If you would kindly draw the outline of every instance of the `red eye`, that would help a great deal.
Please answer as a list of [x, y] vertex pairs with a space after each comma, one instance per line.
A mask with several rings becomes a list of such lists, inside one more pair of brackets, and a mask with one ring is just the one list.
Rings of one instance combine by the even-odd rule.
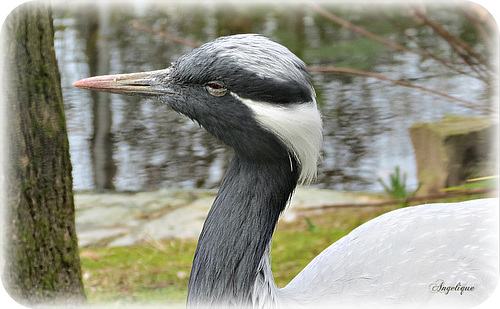
[[222, 89], [224, 88], [221, 84], [215, 83], [208, 83], [207, 86], [213, 89], [218, 90], [218, 89]]
[[224, 96], [227, 92], [228, 91], [224, 84], [221, 82], [215, 81], [211, 81], [213, 82], [209, 82], [206, 84], [206, 88], [211, 95], [216, 96]]

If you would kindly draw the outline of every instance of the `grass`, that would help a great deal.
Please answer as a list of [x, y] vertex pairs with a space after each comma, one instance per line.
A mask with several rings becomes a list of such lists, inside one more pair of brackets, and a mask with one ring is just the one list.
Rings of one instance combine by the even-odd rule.
[[[408, 192], [406, 189], [406, 172], [403, 172], [401, 176], [399, 165], [395, 167], [395, 172], [389, 175], [388, 185], [381, 179], [383, 178], [378, 178], [378, 182], [382, 185], [386, 193], [391, 197], [395, 199], [405, 199], [414, 197], [423, 184], [419, 183], [417, 189], [412, 192]], [[408, 200], [400, 203], [400, 207], [407, 207], [409, 204]]]
[[[127, 305], [184, 304], [187, 294], [187, 288], [192, 259], [196, 248], [196, 240], [180, 240], [176, 239], [140, 245], [107, 248], [99, 247], [82, 248], [81, 255], [82, 272], [85, 290], [89, 304], [98, 305], [110, 304]], [[340, 209], [323, 214], [313, 215], [292, 223], [280, 222], [274, 237], [272, 252], [272, 267], [277, 285], [283, 287], [318, 254], [332, 243], [349, 233], [353, 229], [363, 223], [393, 208], [381, 207], [361, 209]]]
[[151, 304], [156, 302], [169, 303], [182, 303], [186, 299], [189, 272], [196, 245], [195, 241], [173, 240], [160, 243], [161, 247], [148, 244], [125, 247], [99, 248], [86, 248], [81, 251], [81, 260], [84, 285], [89, 304], [96, 304], [115, 303], [119, 304], [128, 303], [140, 303]]
[[[81, 253], [82, 272], [85, 290], [89, 305], [109, 305], [114, 304], [118, 306], [131, 305], [166, 305], [184, 307], [192, 259], [196, 248], [196, 240], [179, 240], [175, 239], [132, 246], [107, 248], [101, 247], [82, 248]], [[386, 206], [382, 207], [350, 208], [336, 209], [302, 218], [295, 222], [279, 222], [274, 238], [272, 248], [272, 267], [275, 280], [279, 287], [283, 287], [317, 255], [323, 250], [361, 224], [386, 212], [397, 208], [397, 206]], [[459, 201], [467, 199], [458, 197], [447, 202]], [[474, 196], [468, 198], [478, 198], [483, 196]]]

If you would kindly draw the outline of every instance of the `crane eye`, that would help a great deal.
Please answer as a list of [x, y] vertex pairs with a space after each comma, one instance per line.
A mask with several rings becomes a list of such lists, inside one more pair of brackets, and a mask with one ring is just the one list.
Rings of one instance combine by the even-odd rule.
[[211, 95], [216, 96], [224, 96], [228, 91], [228, 90], [225, 85], [221, 82], [215, 81], [210, 81], [212, 82], [208, 82], [205, 87]]

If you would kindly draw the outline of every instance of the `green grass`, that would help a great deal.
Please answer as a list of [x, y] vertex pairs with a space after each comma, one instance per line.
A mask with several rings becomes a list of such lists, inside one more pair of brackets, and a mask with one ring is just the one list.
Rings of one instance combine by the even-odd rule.
[[[419, 182], [417, 189], [412, 192], [406, 191], [406, 179], [407, 175], [406, 172], [400, 173], [399, 165], [395, 167], [395, 172], [389, 175], [388, 185], [381, 179], [383, 178], [378, 178], [378, 182], [382, 185], [386, 193], [391, 197], [395, 199], [405, 199], [414, 197], [423, 184]], [[404, 201], [399, 204], [401, 208], [402, 207], [406, 207], [410, 204], [408, 201]]]
[[186, 299], [189, 271], [196, 246], [196, 241], [171, 240], [154, 245], [149, 244], [126, 247], [100, 248], [86, 248], [81, 250], [81, 260], [85, 291], [90, 304], [117, 303], [143, 303], [148, 304], [157, 302], [166, 303], [182, 303]]
[[[99, 305], [108, 304], [128, 305], [141, 304], [151, 305], [160, 304], [184, 304], [187, 294], [187, 288], [192, 259], [196, 248], [196, 240], [170, 240], [148, 244], [125, 247], [104, 248], [100, 247], [82, 248], [81, 253], [82, 272], [85, 290], [89, 304]], [[332, 243], [339, 239], [361, 224], [391, 209], [386, 207], [373, 209], [339, 209], [325, 214], [309, 216], [293, 223], [280, 222], [274, 237], [272, 252], [272, 267], [277, 285], [283, 287], [318, 254]]]
[[[85, 290], [89, 304], [94, 305], [115, 304], [119, 306], [128, 305], [178, 305], [183, 308], [186, 299], [190, 268], [196, 245], [196, 240], [167, 240], [148, 244], [125, 247], [104, 248], [100, 247], [82, 248], [81, 259]], [[386, 212], [397, 208], [397, 206], [384, 206], [386, 207], [343, 208], [301, 218], [294, 223], [280, 222], [274, 237], [272, 248], [272, 267], [275, 280], [279, 287], [283, 287], [317, 255], [323, 250], [361, 224]], [[483, 196], [457, 197], [447, 201], [451, 202]]]

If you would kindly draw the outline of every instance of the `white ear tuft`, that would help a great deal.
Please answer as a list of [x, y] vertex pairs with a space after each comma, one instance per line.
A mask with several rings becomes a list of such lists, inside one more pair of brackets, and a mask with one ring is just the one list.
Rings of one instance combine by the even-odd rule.
[[318, 110], [315, 100], [307, 103], [281, 105], [254, 101], [250, 99], [244, 99], [233, 93], [231, 94], [245, 104], [253, 111], [257, 121], [265, 128], [276, 135], [293, 153], [301, 168], [299, 179], [299, 184], [308, 184], [316, 178], [319, 153], [322, 143], [322, 124], [321, 115]]

